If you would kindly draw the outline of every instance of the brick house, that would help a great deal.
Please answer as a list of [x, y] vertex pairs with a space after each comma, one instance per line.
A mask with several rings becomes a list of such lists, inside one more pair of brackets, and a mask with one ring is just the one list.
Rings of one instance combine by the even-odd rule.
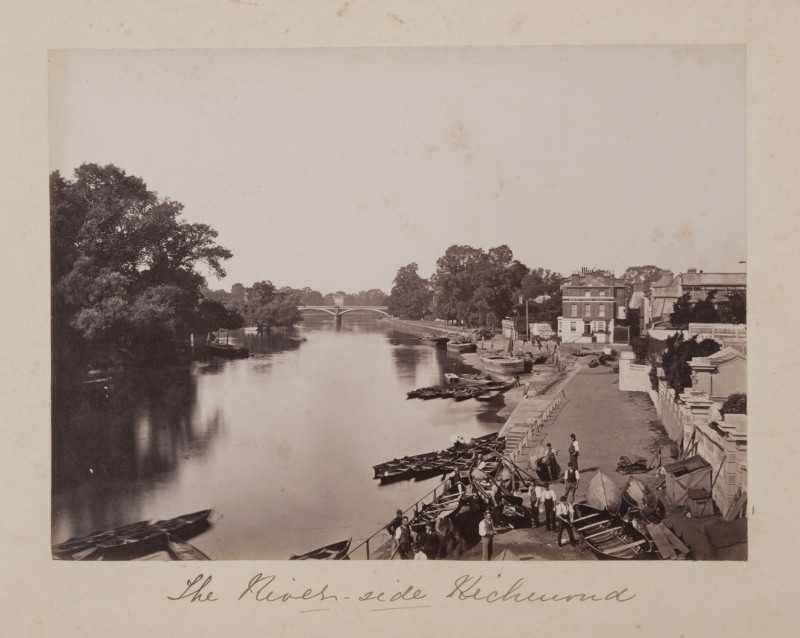
[[615, 320], [623, 320], [627, 318], [625, 283], [608, 271], [590, 270], [585, 268], [579, 273], [574, 273], [561, 285], [562, 297], [562, 316], [558, 318], [558, 335], [563, 342], [588, 342], [609, 343], [613, 341], [614, 327]]

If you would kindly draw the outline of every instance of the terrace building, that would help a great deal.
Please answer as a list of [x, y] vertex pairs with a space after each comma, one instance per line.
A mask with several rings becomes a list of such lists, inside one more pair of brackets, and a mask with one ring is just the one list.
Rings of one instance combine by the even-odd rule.
[[626, 297], [626, 287], [623, 281], [614, 277], [614, 273], [583, 268], [580, 273], [573, 273], [562, 285], [562, 316], [558, 318], [558, 335], [563, 342], [586, 342], [609, 343], [614, 341], [615, 320], [627, 320]]

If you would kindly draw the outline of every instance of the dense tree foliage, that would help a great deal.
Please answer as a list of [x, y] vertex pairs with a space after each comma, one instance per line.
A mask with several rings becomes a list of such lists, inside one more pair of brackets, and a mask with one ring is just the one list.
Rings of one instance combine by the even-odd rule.
[[720, 410], [721, 415], [729, 414], [747, 414], [747, 395], [744, 393], [732, 393], [726, 400]]
[[523, 280], [530, 273], [526, 266], [513, 258], [513, 254], [509, 247], [504, 245], [492, 248], [488, 252], [468, 246], [452, 245], [437, 262], [437, 269], [431, 279], [434, 292], [435, 314], [440, 318], [480, 327], [494, 326], [503, 318], [511, 314], [517, 303], [516, 298], [520, 292]]
[[684, 293], [675, 303], [669, 322], [674, 326], [682, 326], [691, 323], [746, 323], [746, 290], [735, 290], [727, 294], [727, 300], [717, 303], [715, 291], [709, 291], [705, 299], [693, 304], [689, 293]]
[[620, 278], [621, 278], [630, 292], [632, 292], [634, 284], [642, 284], [643, 292], [648, 293], [655, 282], [659, 281], [664, 274], [672, 274], [671, 271], [652, 265], [646, 265], [644, 266], [632, 266], [627, 268]]
[[678, 395], [686, 388], [692, 386], [691, 371], [688, 361], [695, 357], [706, 357], [719, 351], [721, 347], [718, 342], [707, 338], [698, 343], [696, 335], [687, 340], [680, 331], [674, 335], [668, 337], [665, 343], [665, 349], [662, 355], [662, 365], [668, 385], [675, 390], [676, 401]]
[[386, 303], [390, 314], [401, 317], [415, 320], [422, 319], [429, 311], [432, 298], [432, 291], [429, 282], [418, 275], [418, 264], [412, 263], [399, 269], [393, 283], [394, 284]]
[[264, 281], [253, 284], [247, 291], [247, 298], [245, 319], [248, 324], [257, 326], [260, 332], [270, 332], [275, 326], [290, 326], [300, 322], [302, 318], [298, 307], [302, 295], [302, 291], [286, 287], [277, 290], [270, 281]]
[[201, 312], [201, 287], [206, 281], [196, 268], [201, 264], [218, 277], [224, 276], [223, 261], [231, 257], [231, 252], [215, 243], [217, 232], [205, 224], [185, 222], [181, 217], [183, 205], [170, 199], [159, 199], [140, 178], [128, 175], [114, 165], [84, 164], [75, 170], [74, 179], [68, 180], [55, 171], [50, 177], [51, 207], [51, 259], [54, 359], [55, 366], [80, 359], [93, 349], [114, 347], [137, 358], [168, 351], [165, 345], [172, 345], [199, 327], [205, 327], [210, 316]]
[[720, 320], [726, 323], [746, 324], [746, 313], [747, 299], [746, 290], [735, 290], [727, 294], [727, 300], [719, 305]]

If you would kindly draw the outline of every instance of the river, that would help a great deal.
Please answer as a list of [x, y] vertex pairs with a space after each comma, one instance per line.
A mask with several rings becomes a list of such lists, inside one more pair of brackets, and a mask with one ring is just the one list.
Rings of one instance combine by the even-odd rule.
[[231, 341], [249, 346], [251, 358], [236, 360], [200, 357], [180, 370], [127, 373], [109, 381], [109, 392], [78, 393], [58, 402], [53, 421], [52, 542], [149, 518], [165, 518], [212, 507], [217, 515], [212, 527], [190, 541], [214, 559], [283, 559], [352, 536], [354, 545], [389, 521], [397, 508], [407, 507], [438, 485], [440, 478], [379, 486], [371, 466], [391, 458], [449, 447], [453, 435], [478, 436], [499, 430], [497, 408], [472, 400], [407, 400], [406, 392], [417, 387], [443, 383], [444, 372], [472, 372], [457, 355], [425, 345], [371, 317], [345, 317], [339, 330], [331, 320], [309, 319], [293, 332], [259, 336], [241, 331], [231, 334]]

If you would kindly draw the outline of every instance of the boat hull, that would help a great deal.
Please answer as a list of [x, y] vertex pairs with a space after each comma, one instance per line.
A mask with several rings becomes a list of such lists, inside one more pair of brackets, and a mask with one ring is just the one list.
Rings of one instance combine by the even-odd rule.
[[481, 361], [483, 369], [492, 373], [508, 376], [524, 373], [525, 363], [523, 359], [516, 357], [481, 357]]

